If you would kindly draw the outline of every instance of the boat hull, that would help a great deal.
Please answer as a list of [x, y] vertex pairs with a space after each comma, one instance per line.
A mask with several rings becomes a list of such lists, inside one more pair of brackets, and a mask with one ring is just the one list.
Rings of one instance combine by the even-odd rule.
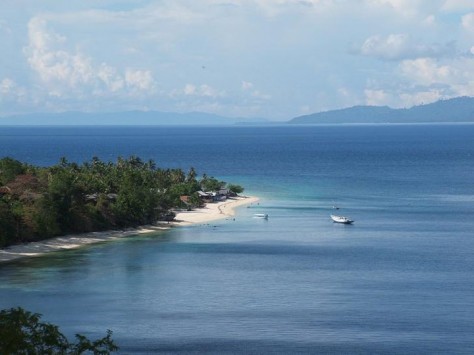
[[336, 223], [347, 224], [352, 224], [354, 221], [346, 217], [342, 216], [331, 215], [331, 219]]

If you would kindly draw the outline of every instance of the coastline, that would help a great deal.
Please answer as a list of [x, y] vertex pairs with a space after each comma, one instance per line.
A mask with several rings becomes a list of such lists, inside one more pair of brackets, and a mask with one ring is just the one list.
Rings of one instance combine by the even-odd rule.
[[113, 230], [61, 236], [25, 244], [9, 246], [0, 250], [0, 263], [16, 260], [21, 258], [36, 257], [52, 252], [71, 249], [75, 249], [86, 245], [114, 240], [130, 236], [168, 230], [174, 227], [194, 225], [227, 218], [235, 216], [235, 209], [240, 206], [255, 203], [260, 199], [256, 197], [251, 196], [247, 197], [239, 197], [220, 202], [207, 204], [205, 207], [190, 211], [177, 211], [175, 220], [169, 223], [165, 222], [160, 222], [154, 225], [148, 225], [135, 228], [130, 228], [123, 230]]

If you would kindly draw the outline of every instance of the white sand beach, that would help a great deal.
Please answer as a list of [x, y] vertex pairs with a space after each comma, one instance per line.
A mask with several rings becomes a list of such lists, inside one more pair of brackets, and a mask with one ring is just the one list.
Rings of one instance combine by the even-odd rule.
[[207, 204], [205, 207], [190, 211], [179, 211], [176, 215], [175, 221], [169, 223], [165, 222], [161, 222], [154, 225], [150, 225], [122, 230], [117, 230], [62, 236], [41, 241], [18, 245], [11, 246], [0, 250], [0, 262], [5, 262], [27, 257], [33, 257], [56, 251], [77, 248], [89, 244], [103, 242], [125, 237], [166, 230], [178, 226], [186, 226], [205, 223], [216, 220], [232, 217], [235, 215], [235, 208], [244, 205], [254, 203], [258, 201], [258, 197], [237, 197], [221, 202]]

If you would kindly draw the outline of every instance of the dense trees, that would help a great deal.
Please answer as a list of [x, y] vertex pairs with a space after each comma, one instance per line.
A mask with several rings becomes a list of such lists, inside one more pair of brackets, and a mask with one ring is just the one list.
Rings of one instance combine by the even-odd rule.
[[229, 184], [227, 187], [231, 193], [232, 192], [234, 194], [239, 194], [243, 192], [244, 190], [244, 188], [242, 186], [234, 184]]
[[108, 331], [106, 336], [93, 342], [83, 335], [77, 334], [75, 343], [71, 342], [60, 332], [58, 327], [52, 324], [40, 321], [41, 315], [36, 313], [32, 313], [21, 308], [13, 308], [0, 311], [0, 354], [81, 354], [85, 353], [92, 354], [101, 354], [105, 355], [118, 350], [111, 337], [113, 332]]
[[[152, 223], [169, 215], [170, 210], [183, 204], [180, 197], [184, 195], [189, 196], [187, 203], [198, 207], [201, 203], [197, 190], [216, 191], [225, 187], [226, 183], [205, 175], [199, 181], [194, 167], [187, 172], [177, 169], [159, 169], [153, 161], [142, 161], [139, 157], [133, 156], [126, 159], [119, 157], [115, 163], [102, 161], [96, 157], [80, 165], [69, 162], [63, 157], [56, 166], [40, 167], [25, 164], [10, 158], [0, 159], [0, 247], [22, 242], [34, 241], [74, 232], [86, 232], [126, 227]], [[244, 190], [238, 185], [229, 185], [229, 189], [238, 194]]]
[[20, 162], [8, 157], [7, 157], [0, 160], [0, 169], [1, 173], [0, 178], [0, 184], [3, 185], [8, 182], [14, 179], [18, 175], [22, 174], [26, 170], [26, 166]]

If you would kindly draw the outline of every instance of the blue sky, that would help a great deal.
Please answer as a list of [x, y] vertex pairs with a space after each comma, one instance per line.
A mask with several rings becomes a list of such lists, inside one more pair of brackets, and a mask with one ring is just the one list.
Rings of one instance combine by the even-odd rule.
[[474, 0], [171, 0], [165, 1], [125, 0], [64, 1], [42, 0], [1, 0], [0, 8], [0, 116], [35, 112], [151, 110], [181, 112], [200, 111], [235, 117], [263, 117], [275, 120], [285, 120], [299, 115], [357, 105], [387, 105], [393, 107], [406, 107], [457, 96], [474, 96]]

